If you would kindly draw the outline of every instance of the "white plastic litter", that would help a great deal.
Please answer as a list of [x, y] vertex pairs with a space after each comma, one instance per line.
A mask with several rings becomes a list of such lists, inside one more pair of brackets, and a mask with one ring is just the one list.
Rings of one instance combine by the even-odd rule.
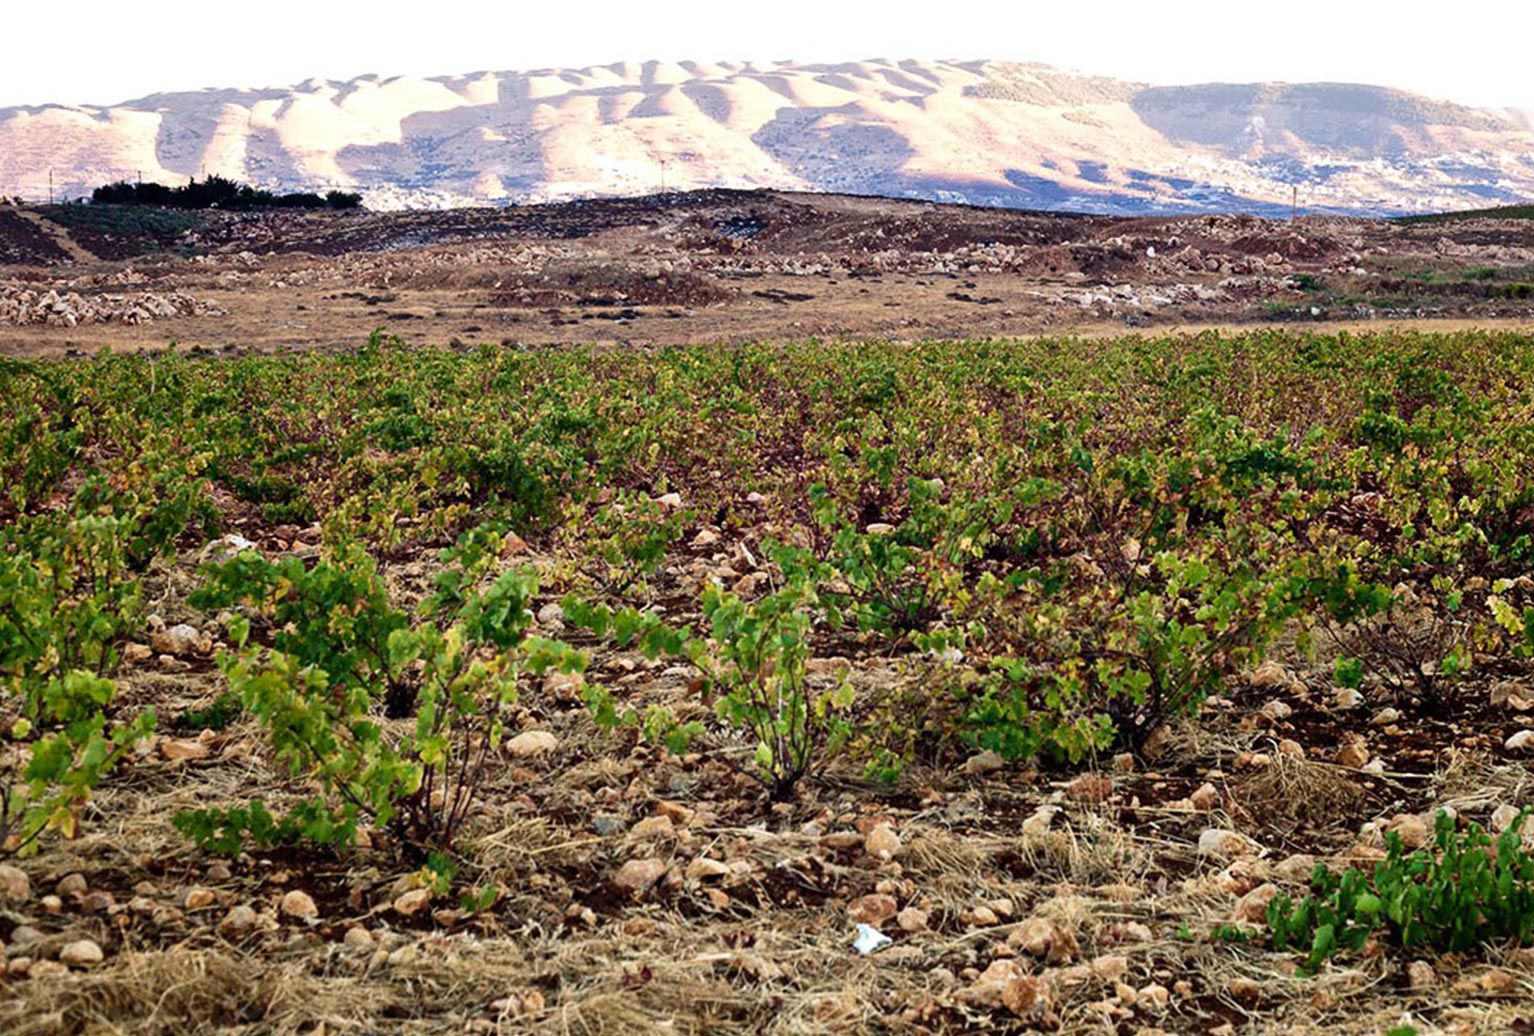
[[852, 947], [860, 954], [868, 956], [892, 944], [893, 940], [872, 926], [864, 923], [857, 923], [857, 935]]

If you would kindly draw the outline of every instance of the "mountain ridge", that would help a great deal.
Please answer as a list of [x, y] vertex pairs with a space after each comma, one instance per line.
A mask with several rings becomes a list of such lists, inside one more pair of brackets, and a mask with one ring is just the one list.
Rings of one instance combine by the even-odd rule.
[[102, 181], [138, 177], [165, 182], [216, 173], [279, 189], [342, 187], [362, 190], [371, 205], [388, 208], [534, 201], [715, 186], [838, 191], [1006, 206], [1123, 214], [1214, 211], [1287, 212], [1297, 190], [1307, 210], [1387, 214], [1479, 207], [1534, 198], [1534, 112], [1480, 108], [1360, 83], [1218, 83], [1154, 86], [1019, 62], [873, 59], [839, 63], [655, 61], [427, 77], [366, 75], [343, 80], [313, 78], [293, 86], [162, 92], [106, 106], [35, 105], [0, 108], [0, 193], [38, 198], [51, 168], [55, 197], [78, 196]]

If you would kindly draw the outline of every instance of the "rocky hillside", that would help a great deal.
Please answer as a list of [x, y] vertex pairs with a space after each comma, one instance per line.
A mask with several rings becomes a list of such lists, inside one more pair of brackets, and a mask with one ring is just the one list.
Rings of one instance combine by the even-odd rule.
[[1295, 185], [1308, 209], [1368, 213], [1475, 208], [1534, 197], [1534, 134], [1529, 112], [1473, 109], [1382, 88], [1332, 84], [1151, 87], [1020, 63], [875, 61], [834, 65], [635, 63], [570, 70], [483, 73], [430, 79], [365, 77], [345, 82], [313, 80], [292, 88], [211, 90], [155, 95], [108, 107], [0, 108], [0, 193], [42, 199], [52, 169], [56, 193], [67, 197], [108, 179], [139, 177], [169, 182], [210, 172], [284, 189], [340, 185], [361, 188], [373, 207], [434, 206], [475, 201], [528, 201], [712, 186], [825, 190], [1104, 213], [1232, 210], [1286, 214]]

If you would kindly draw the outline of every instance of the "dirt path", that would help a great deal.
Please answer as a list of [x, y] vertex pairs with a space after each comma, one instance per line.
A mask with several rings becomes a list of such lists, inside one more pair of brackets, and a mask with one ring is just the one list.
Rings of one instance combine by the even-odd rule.
[[[108, 324], [72, 328], [0, 327], [0, 355], [22, 360], [94, 354], [105, 347], [121, 353], [160, 349], [170, 346], [268, 352], [286, 349], [346, 349], [362, 344], [373, 329], [382, 325], [414, 345], [445, 347], [454, 341], [495, 342], [510, 330], [525, 345], [554, 347], [578, 343], [621, 348], [661, 344], [678, 345], [755, 341], [799, 342], [814, 336], [813, 325], [783, 317], [734, 326], [719, 313], [705, 310], [685, 319], [639, 321], [619, 339], [609, 330], [584, 324], [576, 329], [518, 326], [507, 328], [462, 324], [477, 317], [425, 292], [403, 298], [399, 304], [422, 315], [404, 323], [307, 294], [303, 306], [269, 291], [246, 296], [212, 292], [205, 296], [228, 310], [224, 315], [167, 320], [139, 326]], [[1156, 336], [1303, 330], [1313, 334], [1457, 333], [1474, 330], [1534, 334], [1534, 320], [1435, 318], [1366, 321], [1321, 321], [1300, 325], [1278, 322], [1184, 322], [1135, 329], [1110, 321], [1082, 321], [1042, 326], [1036, 318], [968, 326], [958, 318], [909, 329], [890, 329], [867, 312], [843, 321], [822, 338], [915, 341], [946, 337], [1021, 339], [1046, 337], [1097, 340], [1140, 335]]]
[[51, 238], [58, 247], [69, 255], [75, 262], [83, 264], [98, 262], [99, 258], [81, 246], [71, 237], [66, 229], [46, 219], [36, 212], [23, 208], [18, 208], [13, 210], [19, 217], [31, 223]]

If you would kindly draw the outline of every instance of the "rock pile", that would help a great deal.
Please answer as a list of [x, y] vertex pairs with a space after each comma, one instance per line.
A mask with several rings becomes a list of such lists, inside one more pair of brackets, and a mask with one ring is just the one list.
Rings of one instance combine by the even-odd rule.
[[0, 325], [40, 325], [70, 327], [81, 325], [111, 323], [137, 325], [155, 320], [196, 315], [220, 315], [222, 311], [210, 304], [180, 292], [162, 293], [143, 292], [133, 295], [106, 295], [84, 296], [74, 292], [62, 292], [52, 289], [41, 290], [15, 285], [0, 285]]

